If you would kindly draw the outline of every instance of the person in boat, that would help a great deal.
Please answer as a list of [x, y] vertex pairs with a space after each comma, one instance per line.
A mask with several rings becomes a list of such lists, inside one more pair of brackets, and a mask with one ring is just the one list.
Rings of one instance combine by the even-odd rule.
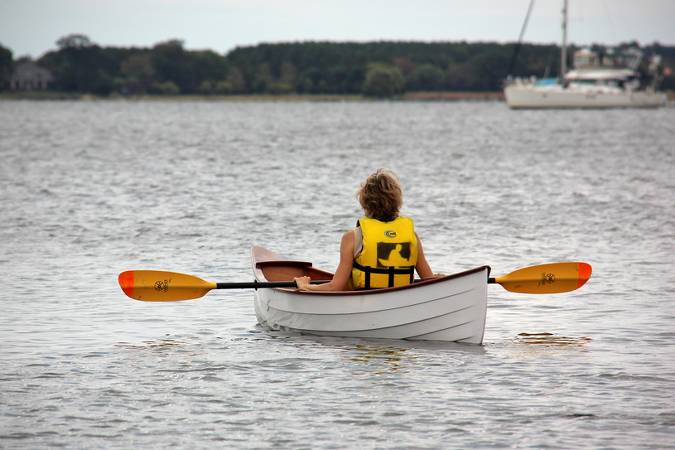
[[415, 270], [422, 279], [438, 277], [433, 273], [424, 254], [422, 243], [414, 229], [414, 223], [411, 218], [398, 215], [402, 204], [402, 190], [400, 182], [392, 171], [380, 169], [368, 177], [358, 190], [358, 198], [365, 214], [357, 221], [356, 228], [345, 232], [341, 239], [339, 264], [331, 281], [327, 283], [311, 285], [309, 276], [297, 277], [295, 281], [299, 289], [315, 291], [336, 291], [404, 286], [413, 283]]

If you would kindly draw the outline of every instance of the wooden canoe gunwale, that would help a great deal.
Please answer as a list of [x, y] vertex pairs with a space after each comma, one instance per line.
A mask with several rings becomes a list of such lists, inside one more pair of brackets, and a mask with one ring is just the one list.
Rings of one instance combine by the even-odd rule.
[[[252, 251], [252, 267], [258, 281], [288, 281], [288, 279], [272, 279], [268, 278], [273, 272], [273, 268], [290, 268], [302, 270], [296, 276], [308, 276], [313, 280], [332, 280], [333, 273], [312, 267], [312, 263], [307, 261], [289, 260], [264, 248], [253, 246]], [[341, 296], [372, 295], [384, 294], [396, 291], [412, 289], [422, 286], [443, 282], [487, 270], [488, 278], [491, 271], [490, 266], [485, 265], [464, 271], [437, 278], [416, 281], [412, 284], [404, 286], [379, 289], [344, 291], [302, 291], [292, 288], [273, 288], [295, 295]]]

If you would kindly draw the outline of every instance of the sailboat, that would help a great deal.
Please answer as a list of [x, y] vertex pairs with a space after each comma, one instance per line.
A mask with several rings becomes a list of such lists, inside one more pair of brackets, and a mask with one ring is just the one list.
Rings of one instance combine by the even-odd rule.
[[564, 0], [562, 11], [562, 38], [560, 68], [560, 77], [556, 79], [511, 79], [507, 81], [504, 90], [505, 99], [509, 107], [513, 109], [601, 108], [658, 107], [665, 105], [667, 100], [666, 95], [656, 89], [660, 64], [660, 56], [654, 55], [649, 62], [649, 71], [653, 82], [647, 86], [642, 85], [638, 71], [643, 55], [639, 49], [633, 48], [616, 55], [611, 50], [602, 57], [589, 49], [578, 50], [574, 55], [575, 70], [567, 71], [567, 30], [568, 0]]

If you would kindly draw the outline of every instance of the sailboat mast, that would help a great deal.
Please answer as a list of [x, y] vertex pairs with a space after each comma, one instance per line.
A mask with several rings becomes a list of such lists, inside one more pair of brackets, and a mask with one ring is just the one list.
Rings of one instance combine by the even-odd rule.
[[561, 55], [560, 74], [560, 78], [562, 84], [567, 70], [567, 26], [568, 4], [568, 0], [563, 0], [562, 15], [562, 36]]

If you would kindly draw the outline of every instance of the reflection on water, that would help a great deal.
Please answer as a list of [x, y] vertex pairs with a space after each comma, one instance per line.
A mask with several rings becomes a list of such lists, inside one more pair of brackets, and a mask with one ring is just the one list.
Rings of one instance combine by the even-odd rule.
[[383, 366], [383, 370], [376, 370], [373, 374], [378, 375], [388, 371], [395, 371], [400, 370], [404, 354], [408, 349], [386, 346], [377, 346], [357, 344], [355, 348], [357, 355], [349, 357], [351, 361], [372, 365]]
[[519, 343], [547, 346], [566, 347], [583, 347], [593, 340], [589, 337], [579, 337], [557, 336], [551, 333], [544, 332], [542, 333], [523, 333], [518, 333], [518, 337], [514, 340]]
[[141, 343], [135, 344], [127, 342], [117, 342], [114, 347], [136, 350], [150, 349], [154, 350], [158, 350], [167, 349], [175, 347], [181, 347], [187, 345], [187, 343], [178, 340], [170, 339], [162, 339], [158, 340], [152, 340], [144, 341]]

